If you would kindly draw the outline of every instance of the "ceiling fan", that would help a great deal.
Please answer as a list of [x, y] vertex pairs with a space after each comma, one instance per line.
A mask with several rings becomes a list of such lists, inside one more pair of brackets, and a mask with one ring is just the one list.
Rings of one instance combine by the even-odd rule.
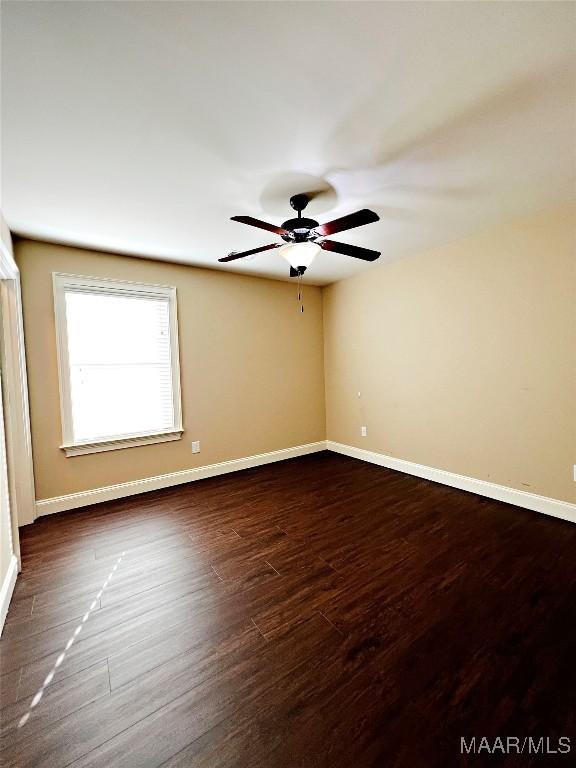
[[290, 277], [301, 277], [321, 249], [335, 252], [370, 262], [379, 258], [381, 252], [332, 240], [318, 239], [323, 237], [378, 221], [380, 216], [368, 209], [364, 209], [324, 224], [320, 224], [315, 220], [302, 217], [301, 213], [311, 200], [307, 194], [297, 194], [290, 198], [291, 207], [298, 212], [298, 217], [287, 220], [280, 227], [249, 216], [232, 216], [232, 220], [273, 232], [281, 236], [283, 242], [266, 245], [242, 252], [232, 252], [217, 261], [227, 262], [243, 258], [270, 249], [280, 248], [280, 253], [290, 265]]

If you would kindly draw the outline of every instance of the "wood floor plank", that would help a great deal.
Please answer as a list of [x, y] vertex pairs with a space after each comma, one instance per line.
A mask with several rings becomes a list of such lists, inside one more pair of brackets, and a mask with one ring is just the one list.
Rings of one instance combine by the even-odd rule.
[[[68, 622], [74, 621], [82, 618], [88, 607], [92, 605], [94, 601], [88, 602], [83, 599], [63, 603], [51, 604], [35, 608], [29, 617], [16, 619], [6, 624], [3, 633], [3, 638], [17, 638], [22, 639], [31, 637]], [[101, 606], [100, 600], [97, 600], [92, 612], [99, 610]]]
[[[376, 677], [378, 673], [370, 664], [374, 648], [365, 654], [354, 653], [348, 638], [334, 635], [323, 649], [321, 657], [295, 670], [270, 692], [268, 696], [245, 704], [234, 716], [223, 721], [161, 765], [167, 768], [184, 768], [192, 765], [196, 768], [264, 768], [272, 765], [285, 768], [296, 765], [329, 766], [328, 748], [331, 742], [350, 742], [350, 721], [344, 722], [348, 708], [343, 689], [352, 681], [354, 690], [366, 690], [366, 678]], [[367, 716], [361, 709], [355, 708], [350, 719]], [[342, 726], [342, 733], [347, 734], [348, 738], [338, 738], [338, 726]], [[368, 692], [364, 708], [368, 706]]]
[[69, 714], [110, 693], [108, 664], [104, 661], [46, 687], [38, 705], [32, 706], [34, 699], [25, 698], [0, 709], [0, 736], [5, 736], [11, 732], [17, 733], [22, 718], [28, 716], [25, 725], [27, 738]]
[[[184, 618], [194, 615], [195, 610], [200, 611], [206, 607], [214, 605], [218, 598], [211, 588], [183, 595], [181, 598], [153, 608], [143, 613], [134, 611], [134, 616], [126, 621], [121, 611], [112, 615], [101, 611], [94, 619], [94, 626], [89, 620], [74, 644], [66, 654], [66, 658], [58, 670], [58, 680], [72, 674], [139, 643], [143, 637], [170, 632], [172, 627], [180, 623]], [[51, 667], [55, 659], [64, 649], [77, 628], [66, 627], [66, 631], [59, 627], [58, 643], [52, 635], [49, 644], [39, 644], [33, 647], [20, 647], [11, 654], [14, 664], [23, 666], [19, 689], [19, 696], [27, 695], [37, 687], [47, 669]], [[22, 665], [22, 662], [32, 655], [35, 660]]]
[[[230, 716], [255, 696], [264, 695], [304, 661], [321, 663], [321, 650], [334, 635], [328, 624], [316, 618], [302, 623], [286, 634], [275, 644], [264, 644], [257, 654], [249, 650], [234, 664], [225, 669], [214, 679], [207, 680], [150, 714], [143, 723], [123, 731], [97, 749], [87, 754], [74, 764], [75, 768], [101, 765], [124, 766], [129, 760], [131, 766], [157, 765], [177, 752], [191, 740], [225, 718]], [[142, 740], [140, 752], [135, 755], [132, 749], [135, 728], [139, 731]]]
[[34, 595], [19, 600], [15, 599], [12, 600], [5, 620], [5, 627], [10, 625], [11, 623], [23, 620], [27, 620], [31, 615], [34, 602]]
[[176, 626], [168, 633], [161, 633], [148, 637], [126, 650], [113, 655], [108, 660], [112, 690], [115, 690], [179, 656], [191, 653], [195, 647], [201, 650], [207, 646], [205, 637], [210, 636], [210, 641], [223, 645], [227, 638], [245, 635], [256, 635], [256, 629], [252, 622], [241, 612], [235, 617], [230, 617], [224, 625], [219, 619], [220, 607], [211, 611], [207, 611], [201, 614], [201, 619], [193, 624], [186, 622]]
[[20, 669], [14, 670], [13, 672], [3, 673], [1, 666], [1, 654], [0, 656], [0, 708], [1, 708], [18, 700], [18, 691], [22, 670]]
[[[82, 632], [70, 654], [73, 657], [88, 644], [99, 645], [102, 649], [105, 641], [101, 634], [106, 633], [106, 639], [123, 636], [126, 643], [130, 637], [135, 636], [145, 627], [151, 627], [160, 622], [167, 626], [194, 606], [204, 605], [207, 600], [210, 605], [216, 599], [219, 586], [217, 578], [212, 574], [205, 575], [185, 578], [186, 593], [180, 599], [167, 602], [159, 602], [155, 599], [152, 608], [147, 600], [147, 592], [142, 592], [143, 600], [138, 600], [139, 594], [126, 605], [119, 603], [94, 612], [82, 626]], [[40, 633], [24, 637], [7, 637], [3, 642], [3, 663], [4, 671], [9, 671], [26, 663], [61, 651], [80, 623], [74, 619]], [[86, 612], [95, 600], [96, 595], [92, 594], [86, 603]], [[162, 585], [166, 591], [170, 592], [169, 585]]]

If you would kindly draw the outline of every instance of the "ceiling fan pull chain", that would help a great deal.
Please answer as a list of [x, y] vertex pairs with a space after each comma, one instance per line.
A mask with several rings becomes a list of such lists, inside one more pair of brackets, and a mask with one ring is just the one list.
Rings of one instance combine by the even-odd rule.
[[302, 274], [299, 270], [298, 277], [298, 300], [300, 304], [300, 312], [302, 313], [304, 312], [303, 299], [303, 289]]

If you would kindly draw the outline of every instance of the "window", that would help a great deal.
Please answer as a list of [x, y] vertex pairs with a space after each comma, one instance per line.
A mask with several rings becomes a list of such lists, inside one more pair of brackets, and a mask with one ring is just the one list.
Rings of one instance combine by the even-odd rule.
[[53, 275], [59, 365], [63, 442], [62, 449], [70, 456], [179, 439], [182, 434], [175, 288], [61, 274]]

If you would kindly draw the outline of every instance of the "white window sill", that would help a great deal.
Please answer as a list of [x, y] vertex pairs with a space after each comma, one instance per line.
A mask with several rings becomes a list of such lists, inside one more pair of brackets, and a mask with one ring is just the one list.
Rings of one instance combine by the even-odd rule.
[[173, 431], [161, 432], [152, 434], [102, 440], [97, 441], [65, 445], [60, 446], [68, 457], [115, 450], [176, 440], [181, 439], [183, 433], [183, 429], [178, 429]]

